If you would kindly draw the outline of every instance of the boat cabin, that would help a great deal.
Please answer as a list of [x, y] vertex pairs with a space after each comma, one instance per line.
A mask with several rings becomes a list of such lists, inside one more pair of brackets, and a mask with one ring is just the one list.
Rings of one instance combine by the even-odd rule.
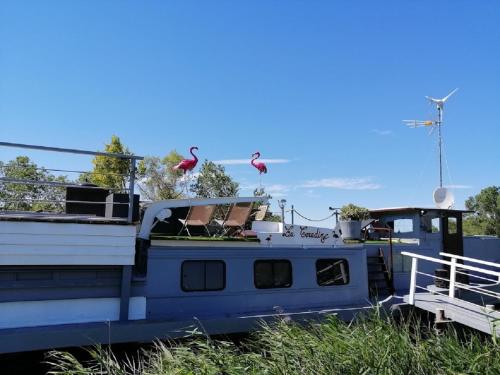
[[[356, 310], [369, 308], [366, 251], [361, 244], [345, 245], [334, 229], [287, 225], [255, 219], [263, 198], [225, 198], [169, 200], [147, 204], [136, 222], [118, 217], [101, 217], [87, 214], [63, 213], [1, 212], [0, 220], [0, 352], [12, 352], [108, 342], [111, 329], [113, 342], [149, 341], [159, 338], [173, 338], [185, 335], [194, 329], [206, 330], [209, 334], [241, 332], [257, 328], [261, 321], [282, 316], [295, 319], [311, 319], [334, 313], [349, 320]], [[245, 221], [236, 220], [243, 215]], [[218, 211], [227, 213], [218, 216]]]
[[[458, 210], [416, 207], [395, 207], [397, 208], [370, 209], [370, 215], [373, 221], [366, 229], [366, 239], [371, 240], [385, 240], [390, 241], [392, 260], [389, 254], [386, 259], [392, 270], [394, 286], [395, 290], [401, 294], [408, 290], [411, 267], [411, 259], [400, 254], [406, 251], [418, 253], [425, 256], [440, 257], [439, 252], [445, 252], [463, 256], [462, 214], [467, 211]], [[435, 273], [435, 268], [431, 263], [423, 272]]]

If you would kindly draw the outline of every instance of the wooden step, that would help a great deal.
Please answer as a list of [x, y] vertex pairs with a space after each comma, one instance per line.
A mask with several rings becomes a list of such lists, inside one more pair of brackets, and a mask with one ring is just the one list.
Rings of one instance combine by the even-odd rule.
[[389, 275], [389, 274], [388, 270], [384, 269], [380, 270], [368, 270], [368, 274], [369, 276], [372, 275]]

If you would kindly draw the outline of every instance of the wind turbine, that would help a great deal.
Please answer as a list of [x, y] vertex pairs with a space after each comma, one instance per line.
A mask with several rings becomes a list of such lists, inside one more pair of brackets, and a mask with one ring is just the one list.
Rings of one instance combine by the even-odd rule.
[[443, 189], [442, 178], [442, 138], [441, 127], [443, 120], [443, 116], [444, 106], [446, 102], [458, 89], [458, 87], [452, 91], [446, 96], [440, 99], [435, 98], [428, 96], [424, 97], [429, 100], [431, 104], [435, 104], [438, 114], [437, 120], [402, 120], [406, 125], [413, 128], [422, 127], [431, 127], [430, 135], [437, 126], [438, 132], [439, 156], [439, 188], [435, 192], [435, 202], [439, 205], [438, 200], [442, 203], [440, 198], [436, 201], [436, 193], [439, 189], [438, 195], [443, 194], [447, 196], [448, 192]]
[[441, 99], [438, 99], [427, 96], [425, 96], [429, 101], [435, 104], [436, 104], [438, 111], [442, 111], [444, 109], [444, 105], [447, 100], [459, 89], [457, 88], [456, 88], [448, 94], [448, 95]]

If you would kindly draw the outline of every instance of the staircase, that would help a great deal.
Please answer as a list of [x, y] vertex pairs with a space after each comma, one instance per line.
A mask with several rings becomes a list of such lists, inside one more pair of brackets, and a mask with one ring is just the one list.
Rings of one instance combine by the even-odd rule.
[[378, 250], [378, 255], [372, 256], [367, 256], [368, 277], [368, 281], [369, 291], [370, 297], [375, 297], [380, 300], [388, 296], [394, 294], [393, 285], [391, 281], [391, 275], [385, 261], [383, 250], [380, 247]]

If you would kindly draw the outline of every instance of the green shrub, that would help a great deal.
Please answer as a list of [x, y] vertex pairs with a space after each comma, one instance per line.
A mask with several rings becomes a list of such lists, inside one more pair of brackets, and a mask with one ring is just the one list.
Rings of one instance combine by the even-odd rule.
[[358, 221], [369, 219], [370, 215], [369, 210], [363, 207], [357, 206], [351, 203], [346, 205], [345, 205], [341, 208], [340, 213], [340, 220], [343, 221], [347, 221], [351, 220]]

